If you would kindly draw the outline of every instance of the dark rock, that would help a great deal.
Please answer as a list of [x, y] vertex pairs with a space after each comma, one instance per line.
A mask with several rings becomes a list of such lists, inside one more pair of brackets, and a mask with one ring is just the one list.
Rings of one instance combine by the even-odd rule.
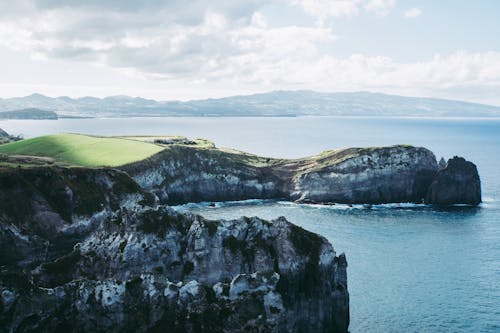
[[459, 204], [478, 205], [481, 201], [481, 184], [479, 175], [475, 164], [464, 159], [464, 158], [455, 156], [447, 162], [446, 167], [438, 171], [428, 190], [426, 202], [430, 204], [443, 205]]
[[444, 158], [445, 157], [441, 157], [438, 163], [438, 169], [440, 170], [445, 168], [446, 166], [446, 162]]
[[209, 221], [199, 216], [180, 214], [167, 207], [144, 201], [147, 194], [124, 173], [112, 170], [85, 169], [36, 168], [23, 170], [0, 170], [0, 241], [1, 256], [0, 277], [0, 332], [125, 332], [238, 332], [249, 331], [272, 332], [347, 332], [349, 321], [349, 295], [347, 289], [346, 261], [344, 255], [337, 256], [331, 244], [324, 238], [296, 226], [281, 218], [269, 222], [256, 218], [243, 218], [232, 221]]

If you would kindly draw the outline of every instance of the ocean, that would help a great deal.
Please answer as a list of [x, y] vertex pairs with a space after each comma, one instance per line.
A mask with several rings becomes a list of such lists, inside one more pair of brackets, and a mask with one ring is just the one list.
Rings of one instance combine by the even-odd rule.
[[484, 202], [478, 208], [456, 207], [445, 210], [421, 205], [403, 204], [377, 205], [369, 209], [359, 206], [337, 205], [333, 206], [301, 205], [288, 202], [251, 200], [242, 202], [217, 203], [215, 207], [209, 207], [208, 203], [184, 205], [176, 208], [201, 214], [209, 218], [234, 218], [244, 215], [271, 219], [282, 216], [306, 229], [321, 234], [332, 243], [337, 253], [345, 252], [347, 257], [351, 316], [350, 332], [500, 332], [500, 119], [477, 119], [463, 118], [449, 119], [342, 117], [216, 118], [174, 117], [170, 118], [86, 119], [30, 120], [0, 121], [0, 127], [12, 134], [22, 134], [26, 138], [45, 134], [72, 132], [102, 135], [181, 135], [211, 139], [219, 147], [229, 147], [265, 156], [294, 158], [317, 154], [326, 149], [404, 144], [428, 147], [439, 157], [462, 156], [476, 164], [481, 177]]

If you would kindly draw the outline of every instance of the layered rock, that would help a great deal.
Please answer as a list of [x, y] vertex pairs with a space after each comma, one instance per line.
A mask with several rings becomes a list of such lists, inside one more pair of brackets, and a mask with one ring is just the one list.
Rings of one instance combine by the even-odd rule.
[[[457, 189], [446, 201], [430, 199], [437, 194], [428, 195], [432, 182], [434, 185], [431, 193], [446, 193], [449, 185], [434, 178], [450, 173], [441, 171], [433, 153], [425, 148], [402, 145], [372, 148], [352, 148], [329, 151], [309, 158], [290, 160], [265, 158], [240, 152], [203, 148], [175, 145], [146, 160], [121, 167], [133, 177], [142, 187], [155, 193], [163, 203], [174, 204], [204, 201], [224, 201], [250, 199], [281, 199], [312, 203], [350, 203], [373, 204], [406, 202], [421, 203], [425, 202], [453, 204], [467, 202], [481, 202], [469, 198], [470, 194]], [[480, 184], [474, 177], [460, 176], [460, 186], [470, 186], [480, 193]]]
[[272, 159], [265, 159], [257, 156], [236, 152], [177, 145], [168, 148], [146, 160], [121, 167], [125, 171], [131, 175], [142, 187], [155, 193], [163, 203], [176, 204], [189, 202], [241, 200], [252, 198], [259, 198], [268, 199], [285, 197], [283, 178], [273, 172], [273, 170], [266, 161], [277, 161]]
[[229, 200], [282, 198], [302, 202], [378, 203], [399, 202], [422, 202], [437, 170], [437, 163], [434, 154], [427, 149], [408, 146], [399, 146], [376, 148], [353, 148], [330, 151], [310, 158], [294, 160], [267, 159], [252, 155], [213, 149], [201, 149], [179, 146], [164, 151], [147, 160], [129, 165], [123, 167], [141, 186], [156, 193], [164, 202], [172, 204], [201, 201], [225, 201]]
[[446, 163], [445, 167], [438, 171], [428, 190], [426, 201], [432, 204], [442, 205], [459, 204], [478, 205], [481, 201], [481, 183], [477, 168], [472, 162], [467, 161], [463, 158], [455, 156]]
[[436, 159], [432, 152], [424, 148], [418, 148], [406, 146], [394, 146], [392, 147], [359, 149], [355, 148], [348, 149], [325, 156], [321, 164], [304, 170], [299, 170], [293, 177], [290, 198], [300, 202], [329, 202], [352, 203], [368, 203], [372, 204], [402, 202], [422, 202], [437, 169]]
[[0, 287], [0, 331], [88, 331], [110, 331], [232, 332], [245, 331], [278, 332], [346, 332], [349, 322], [349, 310], [345, 255], [338, 256], [326, 239], [291, 224], [283, 218], [268, 222], [257, 218], [243, 218], [233, 221], [208, 221], [199, 216], [179, 214], [166, 207], [155, 205], [148, 193], [141, 189], [126, 174], [117, 171], [76, 168], [65, 169], [55, 168], [0, 169], [0, 243], [1, 252]]

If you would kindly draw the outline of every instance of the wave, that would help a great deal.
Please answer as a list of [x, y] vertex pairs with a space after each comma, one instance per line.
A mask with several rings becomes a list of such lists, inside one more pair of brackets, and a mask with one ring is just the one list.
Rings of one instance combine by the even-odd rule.
[[214, 202], [203, 202], [182, 204], [182, 205], [171, 206], [174, 210], [181, 211], [186, 211], [194, 209], [209, 209], [213, 208], [213, 209], [229, 207], [234, 206], [254, 206], [266, 204], [271, 204], [281, 202], [273, 199], [247, 199], [245, 200], [228, 201]]
[[[298, 203], [290, 201], [269, 199], [246, 199], [248, 200], [213, 202], [209, 202], [189, 203], [180, 205], [172, 206], [172, 208], [178, 211], [183, 212], [194, 210], [217, 209], [230, 207], [245, 206], [274, 205], [300, 207], [312, 209], [343, 210], [428, 210], [426, 209], [433, 210], [434, 209], [439, 210], [477, 208], [477, 206], [473, 206], [461, 204], [457, 204], [444, 207], [435, 206], [427, 204], [407, 203], [368, 204], [342, 204], [344, 203], [324, 204]], [[493, 200], [489, 200], [488, 203], [482, 203], [479, 207], [485, 208], [488, 207], [492, 207], [490, 203], [495, 201]]]

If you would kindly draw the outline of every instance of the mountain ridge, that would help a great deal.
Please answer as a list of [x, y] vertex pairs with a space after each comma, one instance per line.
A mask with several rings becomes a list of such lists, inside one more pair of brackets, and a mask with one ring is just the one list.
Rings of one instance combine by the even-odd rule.
[[151, 99], [121, 95], [109, 96], [101, 98], [89, 96], [73, 98], [67, 96], [49, 97], [36, 93], [28, 96], [0, 99], [0, 111], [8, 111], [13, 109], [32, 108], [38, 108], [54, 111], [63, 116], [119, 117], [178, 116], [392, 116], [399, 117], [403, 116], [426, 117], [500, 117], [500, 106], [446, 99], [422, 97], [411, 97], [363, 91], [357, 92], [320, 92], [308, 90], [279, 90], [249, 95], [238, 95], [219, 98], [213, 98], [183, 101], [159, 101]]

